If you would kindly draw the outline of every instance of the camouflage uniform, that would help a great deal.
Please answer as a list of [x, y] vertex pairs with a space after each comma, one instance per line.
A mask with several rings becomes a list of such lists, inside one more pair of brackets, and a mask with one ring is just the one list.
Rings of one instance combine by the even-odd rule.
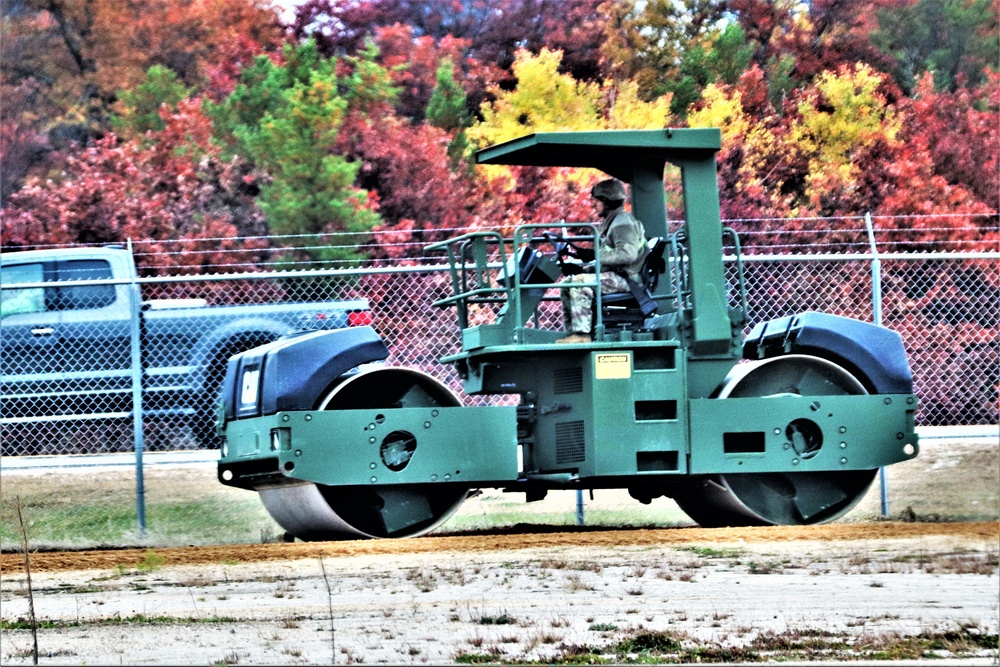
[[[630, 291], [628, 283], [620, 273], [624, 273], [636, 282], [640, 280], [639, 272], [648, 252], [643, 224], [620, 205], [608, 214], [599, 231], [601, 265], [602, 271], [599, 282], [602, 294]], [[563, 306], [565, 331], [589, 334], [592, 328], [594, 292], [594, 287], [572, 287], [575, 283], [594, 282], [594, 275], [589, 272], [568, 277], [564, 282], [571, 286], [562, 289], [560, 294]], [[588, 267], [592, 273], [594, 267]]]

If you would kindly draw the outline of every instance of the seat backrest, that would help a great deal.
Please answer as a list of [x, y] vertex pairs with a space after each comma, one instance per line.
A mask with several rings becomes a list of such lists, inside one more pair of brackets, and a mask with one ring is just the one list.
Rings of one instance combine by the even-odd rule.
[[655, 290], [658, 284], [660, 275], [664, 273], [666, 268], [664, 257], [667, 241], [661, 237], [652, 237], [647, 243], [649, 251], [640, 270], [641, 279], [644, 286], [651, 292]]

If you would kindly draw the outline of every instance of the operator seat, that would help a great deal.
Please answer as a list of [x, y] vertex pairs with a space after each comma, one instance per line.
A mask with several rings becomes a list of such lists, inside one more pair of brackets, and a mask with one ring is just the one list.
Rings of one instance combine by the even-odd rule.
[[665, 272], [666, 264], [664, 258], [667, 241], [661, 237], [652, 237], [647, 243], [649, 251], [640, 270], [641, 283], [635, 286], [635, 291], [605, 294], [601, 297], [602, 311], [602, 320], [606, 331], [619, 330], [632, 330], [641, 327], [645, 320], [657, 311], [657, 303], [652, 295], [658, 284], [660, 275]]

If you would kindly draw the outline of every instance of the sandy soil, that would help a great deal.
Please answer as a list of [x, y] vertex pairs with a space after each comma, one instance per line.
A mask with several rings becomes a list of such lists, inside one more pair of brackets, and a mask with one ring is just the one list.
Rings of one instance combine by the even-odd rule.
[[[40, 553], [31, 554], [34, 607], [39, 622], [38, 649], [42, 664], [210, 664], [427, 663], [653, 659], [665, 661], [865, 658], [946, 659], [958, 664], [997, 664], [996, 636], [1000, 622], [1000, 522], [937, 524], [879, 522], [838, 524], [805, 528], [528, 531], [384, 541], [276, 544], [227, 547]], [[21, 554], [0, 554], [0, 660], [4, 665], [31, 664], [33, 654], [26, 579]]]

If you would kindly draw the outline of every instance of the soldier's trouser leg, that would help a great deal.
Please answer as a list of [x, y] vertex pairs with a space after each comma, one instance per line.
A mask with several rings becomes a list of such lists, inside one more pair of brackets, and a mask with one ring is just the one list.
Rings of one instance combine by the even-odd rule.
[[[574, 287], [580, 283], [594, 282], [595, 278], [594, 274], [578, 274], [567, 278], [564, 282], [567, 286], [561, 290], [560, 295], [563, 307], [564, 325], [566, 331], [590, 334], [592, 328], [594, 292], [592, 286]], [[624, 292], [629, 291], [628, 282], [616, 273], [610, 272], [601, 272], [600, 277], [601, 294]]]

